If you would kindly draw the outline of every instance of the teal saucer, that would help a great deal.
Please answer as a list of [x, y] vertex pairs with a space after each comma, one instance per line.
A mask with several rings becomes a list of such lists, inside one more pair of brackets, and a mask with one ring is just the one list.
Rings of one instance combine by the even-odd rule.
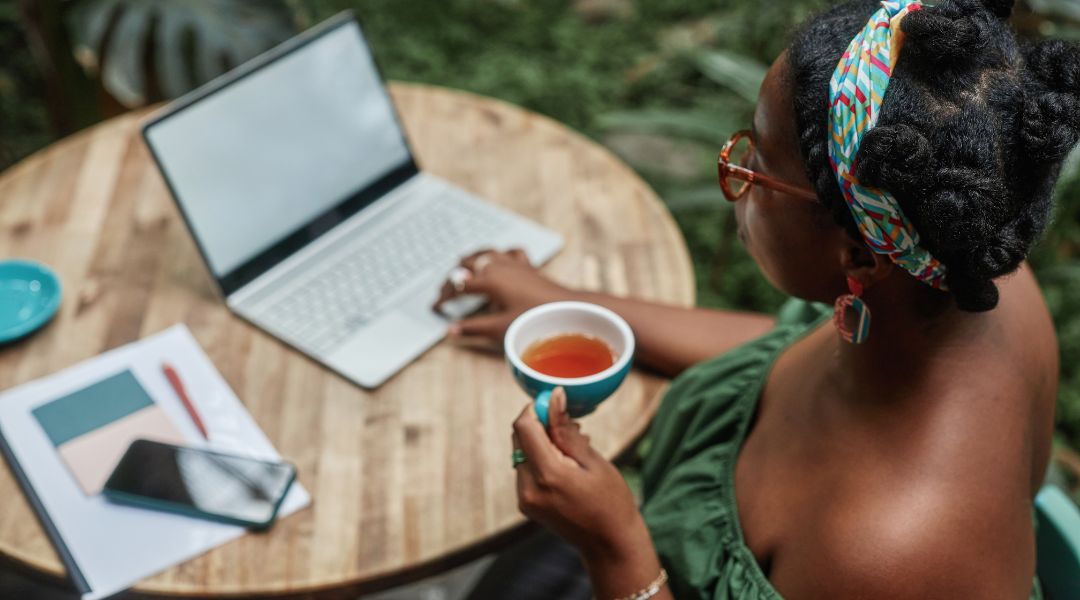
[[46, 324], [55, 314], [60, 304], [61, 296], [61, 285], [53, 271], [39, 263], [23, 260], [0, 260], [0, 344], [13, 341], [29, 334]]

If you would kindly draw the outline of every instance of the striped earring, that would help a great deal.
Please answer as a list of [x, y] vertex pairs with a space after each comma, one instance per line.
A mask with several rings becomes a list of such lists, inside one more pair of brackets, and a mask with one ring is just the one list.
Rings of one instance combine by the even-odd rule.
[[[860, 344], [865, 341], [869, 333], [871, 315], [869, 309], [860, 297], [863, 292], [863, 285], [857, 280], [848, 276], [847, 281], [850, 294], [839, 296], [835, 302], [834, 315], [834, 324], [843, 339], [851, 344]], [[855, 325], [854, 330], [848, 326], [848, 309], [853, 309], [855, 313]]]

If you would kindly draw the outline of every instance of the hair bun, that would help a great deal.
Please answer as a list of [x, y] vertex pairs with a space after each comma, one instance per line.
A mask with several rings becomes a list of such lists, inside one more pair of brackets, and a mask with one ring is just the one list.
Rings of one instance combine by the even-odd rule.
[[994, 309], [999, 301], [999, 292], [993, 281], [985, 280], [968, 279], [959, 274], [950, 271], [946, 278], [949, 289], [953, 295], [959, 308], [969, 312], [984, 312]]
[[1080, 96], [1080, 46], [1063, 40], [1049, 40], [1026, 46], [1025, 51], [1025, 59], [1030, 74], [1048, 90]]
[[867, 132], [863, 139], [855, 161], [855, 175], [862, 184], [897, 193], [915, 193], [926, 187], [926, 173], [929, 168], [932, 157], [932, 150], [929, 140], [908, 124], [898, 124], [891, 126], [879, 126]]
[[907, 36], [904, 52], [917, 61], [924, 64], [944, 62], [953, 67], [963, 59], [974, 64], [980, 50], [986, 47], [991, 37], [979, 15], [985, 13], [986, 7], [978, 0], [947, 0], [936, 6], [928, 7], [908, 14], [901, 23], [901, 28]]
[[964, 249], [970, 247], [972, 238], [986, 239], [997, 234], [996, 228], [1007, 219], [1007, 194], [995, 180], [974, 170], [963, 168], [939, 168], [935, 174], [934, 190], [914, 205], [911, 215], [914, 224], [920, 232], [933, 238], [941, 250]]
[[1020, 140], [1030, 160], [1040, 163], [1052, 163], [1062, 160], [1080, 140], [1080, 98], [1069, 94], [1054, 92], [1047, 92], [1028, 99], [1024, 105], [1021, 119]]
[[957, 302], [959, 309], [975, 312], [991, 310], [997, 306], [999, 295], [994, 280], [1015, 271], [1024, 259], [1033, 240], [1017, 224], [1028, 219], [1028, 215], [1022, 215], [1019, 219], [1000, 228], [998, 232], [989, 236], [987, 243], [972, 247], [958, 248], [954, 251], [945, 251], [939, 257], [945, 262], [948, 272], [946, 281]]
[[1005, 275], [1017, 268], [1022, 261], [1027, 250], [1026, 245], [1010, 227], [1005, 227], [1000, 236], [992, 239], [990, 243], [972, 252], [968, 271], [975, 277], [985, 279], [994, 279]]

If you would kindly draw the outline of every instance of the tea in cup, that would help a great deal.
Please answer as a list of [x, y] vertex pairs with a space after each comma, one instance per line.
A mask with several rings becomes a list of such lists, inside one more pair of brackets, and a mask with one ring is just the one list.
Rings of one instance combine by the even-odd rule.
[[556, 302], [536, 307], [520, 315], [509, 327], [504, 342], [506, 357], [514, 377], [525, 391], [535, 398], [535, 407], [540, 421], [547, 427], [551, 389], [563, 386], [567, 395], [567, 411], [573, 419], [589, 414], [618, 388], [630, 369], [635, 348], [634, 336], [628, 324], [615, 313], [603, 307], [583, 302]]

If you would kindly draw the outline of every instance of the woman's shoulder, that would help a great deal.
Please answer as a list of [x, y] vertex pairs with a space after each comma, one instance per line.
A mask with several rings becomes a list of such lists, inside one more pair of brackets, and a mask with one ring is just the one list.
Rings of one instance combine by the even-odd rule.
[[932, 365], [902, 391], [907, 400], [896, 403], [895, 415], [910, 433], [897, 437], [889, 448], [898, 461], [916, 464], [920, 461], [937, 472], [963, 479], [966, 472], [979, 473], [976, 479], [997, 486], [995, 479], [1024, 482], [1032, 496], [1042, 478], [1049, 452], [1059, 373], [1057, 341], [1050, 315], [1031, 271], [1026, 266], [999, 284], [1001, 300], [997, 308], [979, 317], [978, 327], [969, 329], [970, 335], [934, 349]]
[[879, 417], [865, 421], [863, 435], [846, 439], [850, 447], [842, 469], [830, 470], [828, 490], [781, 551], [772, 557], [770, 578], [785, 597], [814, 597], [812, 587], [849, 591], [835, 597], [916, 598], [1026, 598], [1033, 587], [1034, 547], [1030, 500], [1045, 471], [1057, 382], [1057, 349], [1052, 324], [1034, 277], [1026, 267], [1001, 284], [1000, 307], [986, 316], [980, 337], [945, 349], [929, 376], [904, 388], [910, 400], [867, 408]]
[[[1032, 590], [1034, 563], [1030, 512], [1017, 514], [1017, 504], [1004, 499], [1008, 492], [974, 494], [962, 484], [914, 479], [883, 494], [870, 483], [865, 491], [835, 495], [834, 503], [800, 534], [802, 543], [789, 544], [787, 552], [774, 557], [769, 579], [784, 597], [818, 597], [814, 591], [830, 590], [831, 597], [870, 597], [884, 600], [950, 598], [1014, 599], [1028, 597]], [[969, 477], [980, 477], [975, 471]]]
[[[1053, 323], [1040, 289], [1030, 269], [1025, 264], [1020, 270], [998, 284], [1001, 291], [1000, 305], [988, 315], [991, 323], [985, 336], [952, 360], [938, 366], [931, 386], [940, 389], [940, 398], [928, 411], [927, 432], [953, 463], [972, 463], [975, 469], [987, 467], [984, 477], [994, 474], [1013, 477], [1025, 475], [1032, 496], [1041, 481], [1049, 455], [1059, 380], [1059, 349]], [[933, 423], [951, 424], [947, 427], [932, 428]]]

